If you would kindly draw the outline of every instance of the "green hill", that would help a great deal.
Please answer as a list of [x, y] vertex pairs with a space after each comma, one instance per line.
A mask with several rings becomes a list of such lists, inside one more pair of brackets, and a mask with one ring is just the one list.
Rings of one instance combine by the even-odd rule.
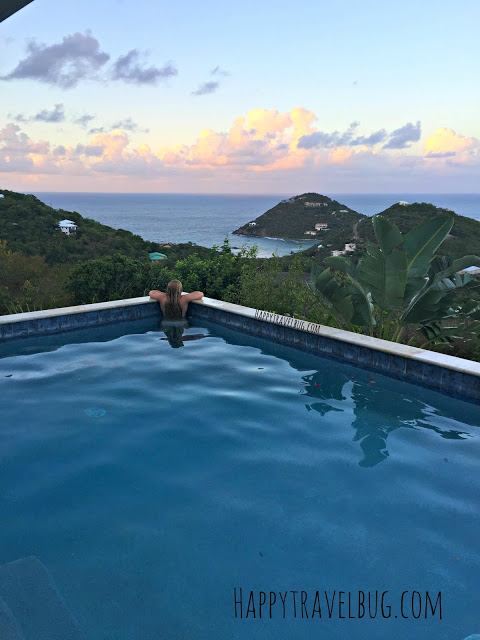
[[[343, 250], [346, 243], [355, 243], [355, 256], [364, 250], [367, 242], [375, 242], [372, 217], [359, 214], [339, 203], [319, 194], [308, 193], [280, 203], [255, 220], [256, 226], [245, 225], [234, 233], [260, 237], [268, 236], [287, 238], [300, 238], [299, 230], [313, 229], [316, 222], [328, 222], [328, 230], [318, 232], [313, 238], [317, 244], [300, 252], [303, 258], [309, 258], [321, 264], [326, 256], [330, 256], [333, 250]], [[429, 219], [446, 215], [453, 218], [454, 225], [450, 234], [438, 251], [438, 255], [449, 255], [455, 258], [470, 254], [478, 255], [480, 243], [480, 222], [471, 218], [459, 215], [453, 211], [437, 207], [428, 203], [414, 203], [407, 205], [396, 203], [379, 213], [397, 225], [403, 234]], [[315, 208], [306, 207], [304, 202], [326, 202], [328, 206]], [[291, 257], [286, 256], [281, 260], [287, 264], [291, 261]], [[302, 238], [310, 238], [307, 234]]]
[[[118, 252], [130, 258], [148, 261], [148, 253], [157, 251], [166, 254], [169, 262], [173, 263], [191, 253], [208, 254], [208, 249], [189, 243], [171, 245], [168, 249], [155, 242], [145, 241], [141, 237], [123, 229], [115, 229], [83, 216], [76, 212], [70, 212], [48, 206], [32, 195], [21, 194], [5, 190], [0, 190], [4, 197], [0, 199], [0, 240], [5, 240], [8, 251], [19, 252], [27, 256], [43, 256], [48, 265], [77, 263], [86, 260], [106, 257]], [[63, 219], [69, 219], [77, 225], [76, 236], [67, 236], [58, 229], [58, 223]]]
[[[312, 193], [306, 193], [283, 201], [254, 220], [234, 231], [234, 234], [256, 237], [270, 237], [292, 239], [317, 239], [323, 244], [332, 242], [338, 234], [351, 236], [353, 225], [361, 219], [361, 215], [347, 206], [320, 194]], [[316, 223], [325, 223], [329, 226], [327, 231], [318, 231], [314, 237], [304, 232], [315, 230]]]
[[[64, 306], [76, 303], [78, 296], [73, 295], [69, 283], [76, 268], [97, 269], [103, 281], [121, 281], [122, 298], [143, 295], [157, 283], [161, 273], [169, 273], [179, 261], [196, 256], [205, 258], [211, 255], [210, 249], [190, 243], [162, 245], [158, 243], [145, 241], [141, 237], [123, 229], [115, 229], [84, 217], [78, 213], [54, 209], [46, 205], [33, 195], [26, 195], [0, 189], [0, 254], [0, 314], [12, 313]], [[68, 236], [58, 229], [58, 224], [62, 219], [69, 219], [77, 225], [76, 235]], [[91, 297], [86, 297], [82, 302], [98, 301], [106, 287], [95, 289], [95, 279], [89, 271]], [[156, 251], [166, 254], [167, 258], [158, 262], [149, 262], [148, 254]], [[113, 290], [113, 294], [109, 289], [108, 296], [117, 294]]]
[[[461, 216], [450, 210], [440, 208], [428, 203], [413, 203], [406, 206], [397, 203], [381, 212], [381, 215], [397, 225], [403, 234], [407, 233], [416, 226], [432, 218], [446, 215], [453, 218], [454, 224], [450, 234], [438, 250], [438, 255], [449, 255], [456, 258], [471, 254], [478, 255], [480, 243], [480, 222], [465, 216]], [[363, 247], [366, 241], [374, 241], [375, 237], [373, 230], [372, 218], [365, 218], [357, 226], [356, 230], [358, 247]]]

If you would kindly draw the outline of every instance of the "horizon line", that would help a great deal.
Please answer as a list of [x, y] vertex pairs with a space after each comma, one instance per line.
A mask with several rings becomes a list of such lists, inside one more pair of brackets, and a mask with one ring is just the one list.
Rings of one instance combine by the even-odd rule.
[[[45, 193], [86, 194], [90, 195], [94, 194], [105, 195], [180, 195], [203, 196], [286, 196], [292, 197], [290, 193], [282, 193], [278, 192], [272, 193], [248, 193], [230, 192], [226, 193], [218, 192], [160, 192], [130, 191], [128, 192], [114, 191], [41, 191], [37, 190], [33, 191], [16, 191], [20, 193], [32, 194], [37, 193], [41, 194]], [[356, 196], [362, 196], [375, 195], [379, 196], [400, 195], [432, 195], [436, 196], [453, 195], [476, 195], [480, 196], [480, 192], [430, 192], [414, 191], [410, 192], [402, 191], [396, 192], [331, 192], [335, 195]], [[312, 191], [302, 193], [314, 193], [318, 195], [327, 195]]]

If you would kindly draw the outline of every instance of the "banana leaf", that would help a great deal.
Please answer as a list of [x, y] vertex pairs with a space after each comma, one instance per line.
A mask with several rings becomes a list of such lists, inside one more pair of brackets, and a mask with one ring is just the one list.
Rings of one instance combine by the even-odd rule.
[[375, 236], [382, 252], [387, 255], [392, 253], [403, 243], [403, 237], [397, 226], [386, 218], [380, 215], [375, 215], [373, 218], [373, 225]]
[[443, 242], [453, 226], [453, 218], [443, 216], [429, 220], [410, 231], [403, 239], [403, 245], [408, 257], [408, 266], [409, 276], [418, 277], [424, 276], [428, 272], [429, 266], [438, 248]]
[[[359, 263], [358, 278], [366, 290], [371, 292], [372, 299], [381, 309], [389, 311], [403, 307], [407, 277], [407, 255], [403, 249], [387, 254], [375, 246], [367, 244], [367, 252], [361, 259]], [[384, 246], [390, 247], [387, 240]]]
[[460, 289], [470, 284], [473, 280], [472, 276], [468, 274], [460, 274], [456, 273], [450, 278], [444, 278], [438, 281], [433, 280], [424, 293], [422, 293], [402, 316], [402, 322], [408, 324], [425, 322], [431, 320], [439, 321], [443, 318], [457, 316], [463, 313], [463, 307], [461, 301], [454, 301]]
[[327, 257], [324, 262], [334, 270], [344, 273], [349, 279], [353, 286], [348, 289], [354, 305], [354, 315], [351, 320], [352, 324], [365, 326], [366, 325], [374, 326], [375, 322], [373, 315], [373, 305], [371, 295], [363, 286], [359, 278], [359, 269], [350, 258], [338, 257]]
[[473, 322], [468, 324], [462, 323], [455, 327], [443, 327], [438, 323], [432, 323], [423, 325], [419, 330], [426, 339], [423, 345], [430, 344], [447, 344], [452, 342], [456, 339], [463, 338], [465, 339], [478, 338], [480, 331], [480, 322]]
[[318, 268], [317, 264], [312, 266], [312, 286], [313, 290], [321, 294], [327, 301], [330, 305], [332, 313], [337, 318], [342, 317], [350, 323], [355, 314], [351, 295], [344, 284], [339, 283], [328, 268], [322, 271]]

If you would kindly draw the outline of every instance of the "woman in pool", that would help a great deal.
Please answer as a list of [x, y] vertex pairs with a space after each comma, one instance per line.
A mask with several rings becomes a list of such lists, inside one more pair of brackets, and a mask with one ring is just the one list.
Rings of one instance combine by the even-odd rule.
[[178, 280], [173, 280], [168, 283], [166, 293], [156, 290], [149, 291], [150, 298], [157, 300], [160, 304], [164, 319], [169, 320], [179, 320], [185, 317], [189, 301], [198, 300], [204, 296], [203, 292], [197, 291], [187, 294], [182, 294], [182, 283]]

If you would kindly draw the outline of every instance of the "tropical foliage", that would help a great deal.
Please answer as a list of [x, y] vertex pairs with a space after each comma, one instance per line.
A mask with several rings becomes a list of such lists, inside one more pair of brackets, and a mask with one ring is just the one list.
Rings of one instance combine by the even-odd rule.
[[[455, 338], [476, 337], [480, 334], [480, 301], [476, 295], [479, 282], [471, 275], [458, 273], [463, 269], [480, 261], [479, 256], [471, 255], [454, 260], [447, 257], [436, 258], [436, 252], [451, 230], [453, 223], [452, 218], [443, 216], [429, 220], [403, 235], [396, 225], [378, 214], [373, 219], [373, 227], [378, 246], [368, 242], [365, 253], [356, 263], [352, 258], [332, 257], [326, 259], [327, 269], [314, 265], [312, 269], [312, 288], [336, 324], [351, 330], [363, 329], [378, 337], [399, 342], [406, 340], [423, 345], [452, 342]], [[461, 295], [466, 288], [471, 293], [467, 296]]]

